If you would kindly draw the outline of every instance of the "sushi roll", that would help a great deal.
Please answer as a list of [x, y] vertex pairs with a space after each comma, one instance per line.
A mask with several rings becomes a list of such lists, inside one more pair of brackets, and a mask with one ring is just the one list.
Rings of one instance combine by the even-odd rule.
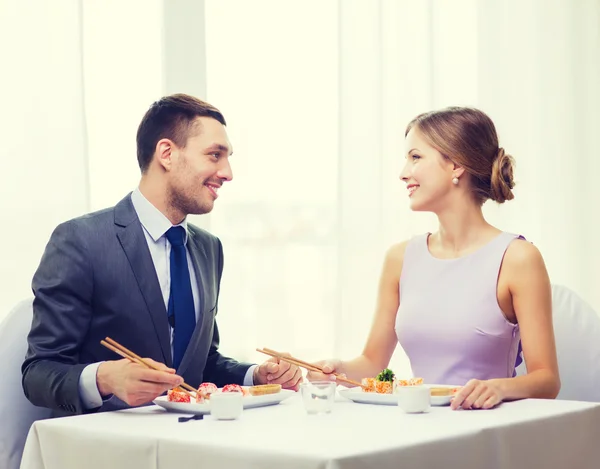
[[184, 392], [179, 388], [173, 388], [175, 389], [170, 389], [167, 394], [167, 398], [169, 402], [189, 403], [191, 402], [190, 395]]
[[393, 387], [395, 376], [393, 371], [388, 368], [386, 368], [376, 376], [376, 392], [382, 394], [392, 394], [394, 386]]
[[376, 392], [380, 394], [392, 394], [393, 388], [393, 382], [389, 381], [377, 381], [376, 384]]
[[242, 386], [235, 384], [227, 384], [229, 385], [225, 385], [222, 389], [222, 392], [238, 392], [244, 394], [244, 390], [243, 390]]
[[[280, 392], [282, 388], [280, 384], [266, 384], [264, 385], [259, 385], [253, 386], [249, 388], [248, 393], [254, 396], [270, 394], [275, 394]], [[247, 390], [243, 388], [244, 392]]]
[[422, 385], [423, 383], [423, 378], [410, 378], [412, 379], [404, 380], [399, 379], [395, 382], [398, 387], [411, 386], [415, 386]]
[[205, 400], [209, 400], [212, 393], [217, 392], [217, 387], [214, 383], [206, 382], [200, 385], [197, 392], [197, 402], [202, 402]]
[[372, 393], [376, 392], [376, 379], [374, 378], [363, 378], [361, 382], [363, 392]]

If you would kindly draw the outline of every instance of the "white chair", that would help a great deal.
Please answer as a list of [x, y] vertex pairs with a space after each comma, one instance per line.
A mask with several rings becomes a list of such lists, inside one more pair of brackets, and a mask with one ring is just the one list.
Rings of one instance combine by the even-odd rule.
[[[563, 285], [552, 285], [552, 300], [554, 328], [561, 384], [561, 389], [557, 399], [600, 402], [600, 317], [595, 310], [573, 291]], [[517, 374], [522, 375], [527, 373], [524, 362], [517, 369]]]
[[19, 469], [23, 450], [30, 427], [34, 421], [51, 417], [51, 410], [34, 406], [25, 397], [21, 382], [21, 368], [27, 349], [27, 335], [31, 327], [32, 315], [32, 298], [19, 303], [0, 324], [0, 389], [0, 469]]

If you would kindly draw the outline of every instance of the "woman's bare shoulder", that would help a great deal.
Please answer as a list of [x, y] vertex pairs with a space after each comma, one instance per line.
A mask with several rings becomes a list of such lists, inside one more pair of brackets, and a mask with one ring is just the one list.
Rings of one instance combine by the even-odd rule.
[[406, 240], [401, 242], [396, 243], [389, 247], [386, 253], [385, 260], [385, 270], [389, 272], [399, 276], [402, 268], [405, 253], [409, 240]]
[[524, 239], [520, 238], [510, 243], [506, 251], [504, 259], [504, 266], [515, 269], [519, 269], [526, 266], [539, 266], [544, 264], [542, 255], [538, 248], [532, 243]]
[[505, 253], [502, 270], [508, 281], [509, 288], [513, 295], [516, 294], [526, 293], [526, 290], [531, 290], [538, 286], [544, 290], [549, 291], [549, 281], [548, 274], [544, 260], [540, 251], [534, 244], [522, 239], [517, 239], [510, 244]]
[[386, 256], [387, 258], [402, 261], [406, 248], [410, 241], [411, 240], [405, 240], [394, 244], [388, 248]]

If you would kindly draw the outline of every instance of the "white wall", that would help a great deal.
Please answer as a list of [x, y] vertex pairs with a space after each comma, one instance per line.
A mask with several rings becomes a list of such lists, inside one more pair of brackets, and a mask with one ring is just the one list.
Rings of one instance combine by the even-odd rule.
[[31, 294], [30, 281], [51, 232], [56, 225], [65, 219], [85, 212], [89, 206], [88, 182], [86, 177], [87, 153], [85, 122], [82, 118], [83, 112], [81, 13], [78, 1], [63, 2], [63, 8], [57, 8], [47, 2], [39, 2], [34, 11], [28, 3], [1, 1], [0, 6], [0, 41], [2, 69], [0, 76], [0, 126], [2, 138], [0, 149], [0, 160], [4, 164], [0, 174], [2, 226], [0, 230], [0, 244], [3, 248], [0, 265], [0, 319], [18, 301]]

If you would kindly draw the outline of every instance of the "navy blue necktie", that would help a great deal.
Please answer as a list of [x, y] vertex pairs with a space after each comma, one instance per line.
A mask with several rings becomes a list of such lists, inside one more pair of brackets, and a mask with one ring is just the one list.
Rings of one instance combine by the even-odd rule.
[[185, 353], [196, 324], [195, 311], [185, 245], [185, 229], [180, 226], [174, 226], [167, 231], [166, 236], [171, 245], [170, 260], [170, 294], [168, 306], [168, 316], [169, 322], [174, 329], [173, 346], [173, 368], [178, 368]]

